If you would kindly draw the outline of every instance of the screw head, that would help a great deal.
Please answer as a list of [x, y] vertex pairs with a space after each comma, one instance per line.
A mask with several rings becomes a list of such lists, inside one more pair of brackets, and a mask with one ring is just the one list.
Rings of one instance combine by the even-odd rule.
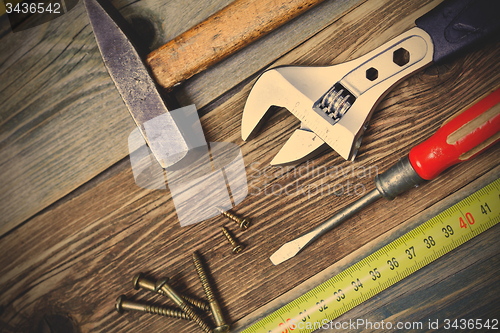
[[218, 327], [213, 330], [214, 333], [225, 333], [229, 332], [229, 330], [230, 326], [226, 324], [222, 325]]
[[155, 287], [155, 291], [158, 292], [163, 286], [164, 285], [167, 283], [168, 283], [169, 279], [168, 277], [165, 277], [157, 281]]
[[242, 219], [244, 220], [241, 220], [240, 225], [239, 224], [240, 228], [240, 229], [244, 230], [248, 229], [248, 228], [250, 225], [250, 221], [246, 219]]
[[121, 295], [117, 298], [115, 306], [117, 312], [121, 314], [124, 311], [122, 305], [123, 301], [127, 299], [126, 298], [124, 295]]
[[141, 272], [140, 272], [134, 276], [133, 279], [133, 286], [135, 290], [139, 290], [140, 288], [138, 283], [140, 279], [144, 277], [144, 274]]
[[243, 250], [245, 248], [240, 244], [239, 244], [233, 248], [232, 251], [233, 254], [237, 254]]

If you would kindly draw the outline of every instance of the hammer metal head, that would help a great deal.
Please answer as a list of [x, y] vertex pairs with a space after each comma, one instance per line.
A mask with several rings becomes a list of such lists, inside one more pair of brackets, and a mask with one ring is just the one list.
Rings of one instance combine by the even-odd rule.
[[[181, 132], [159, 93], [157, 88], [134, 45], [129, 38], [133, 33], [125, 20], [111, 4], [105, 0], [83, 0], [85, 5], [92, 28], [105, 65], [109, 73], [141, 133], [144, 137], [155, 157], [163, 168], [167, 168], [183, 158], [188, 152], [189, 146], [186, 140], [186, 135]], [[161, 128], [162, 136], [157, 136], [158, 128]]]

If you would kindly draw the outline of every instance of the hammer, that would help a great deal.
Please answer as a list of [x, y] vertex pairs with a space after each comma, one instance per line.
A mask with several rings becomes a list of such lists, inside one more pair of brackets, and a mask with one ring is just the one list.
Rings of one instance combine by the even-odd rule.
[[[120, 14], [107, 0], [84, 0], [85, 5], [95, 37], [107, 69], [139, 129], [162, 168], [167, 168], [183, 158], [193, 146], [188, 139], [189, 134], [177, 125], [179, 120], [172, 116], [156, 88], [156, 83], [169, 91], [173, 86], [211, 66], [323, 1], [324, 0], [237, 0], [147, 56], [146, 61], [149, 71], [145, 66], [139, 53], [141, 49], [134, 46], [141, 38], [134, 37], [134, 33]], [[150, 76], [150, 71], [156, 82]]]

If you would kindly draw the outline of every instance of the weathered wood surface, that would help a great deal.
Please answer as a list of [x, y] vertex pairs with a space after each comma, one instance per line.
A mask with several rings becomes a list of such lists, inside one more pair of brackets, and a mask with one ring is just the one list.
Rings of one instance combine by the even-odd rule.
[[[279, 168], [270, 169], [266, 166], [298, 124], [287, 111], [278, 111], [270, 118], [257, 137], [246, 143], [241, 141], [239, 130], [243, 106], [251, 86], [248, 82], [238, 91], [231, 91], [221, 100], [205, 108], [202, 123], [208, 141], [234, 142], [241, 147], [246, 165], [250, 194], [236, 211], [253, 219], [253, 226], [246, 232], [232, 231], [248, 246], [240, 256], [233, 256], [218, 229], [225, 222], [220, 216], [184, 229], [179, 226], [170, 192], [145, 190], [135, 186], [128, 158], [124, 158], [0, 238], [0, 245], [3, 255], [0, 259], [0, 326], [4, 332], [35, 332], [47, 316], [57, 314], [68, 316], [82, 332], [162, 332], [196, 332], [194, 324], [144, 314], [128, 313], [121, 316], [114, 311], [114, 301], [120, 294], [161, 304], [169, 303], [160, 297], [132, 290], [131, 278], [140, 270], [155, 278], [168, 274], [179, 289], [203, 299], [203, 292], [190, 259], [192, 251], [199, 250], [207, 263], [226, 317], [231, 322], [240, 320], [362, 246], [406, 223], [425, 209], [439, 202], [498, 166], [500, 149], [498, 144], [475, 159], [452, 168], [437, 179], [405, 194], [391, 202], [381, 200], [335, 230], [324, 236], [300, 255], [283, 265], [273, 266], [268, 258], [280, 245], [315, 226], [357, 198], [353, 188], [372, 190], [375, 171], [383, 171], [416, 144], [431, 135], [445, 119], [500, 85], [500, 44], [494, 42], [444, 65], [430, 67], [401, 83], [385, 98], [375, 113], [356, 161], [352, 163], [344, 161], [334, 152], [330, 151], [293, 171], [284, 174]], [[367, 1], [299, 47], [290, 52], [276, 63], [317, 64], [337, 63], [360, 55], [372, 49], [367, 44], [378, 45], [409, 27], [414, 19], [433, 7], [435, 3], [412, 3], [405, 1]], [[454, 280], [449, 273], [457, 271], [454, 262], [443, 260], [437, 270], [431, 268], [423, 275], [443, 274], [444, 278], [465, 284], [461, 291], [481, 307], [495, 309], [497, 292], [485, 297], [474, 284], [498, 286], [498, 274], [475, 275], [471, 280]], [[415, 275], [401, 286], [403, 298], [414, 285], [432, 286], [456, 308], [449, 316], [459, 317], [464, 298], [457, 297], [438, 279], [423, 283]], [[488, 233], [485, 239], [480, 237], [471, 244], [487, 250], [491, 255], [479, 257], [477, 266], [471, 266], [470, 273], [491, 263], [495, 267], [497, 249], [492, 250]], [[445, 308], [435, 297], [421, 315], [424, 319]], [[327, 195], [327, 188], [342, 185], [345, 190], [349, 183], [351, 191], [339, 196]], [[374, 311], [373, 318], [390, 318], [386, 308]], [[472, 251], [455, 251], [464, 259], [478, 254]], [[412, 317], [402, 310], [398, 315], [401, 320]], [[386, 307], [399, 305], [389, 296]], [[290, 185], [289, 196], [278, 190]]]
[[[106, 71], [96, 44], [83, 4], [79, 3], [73, 10], [59, 18], [35, 28], [13, 34], [3, 16], [0, 46], [0, 104], [0, 164], [2, 168], [0, 175], [0, 236], [113, 165], [128, 155], [127, 139], [135, 125]], [[333, 21], [360, 0], [327, 1], [260, 40], [206, 72], [196, 76], [177, 92], [180, 105], [196, 104], [199, 109], [256, 72]], [[113, 2], [144, 38], [152, 51], [225, 6], [231, 0], [207, 1], [191, 1], [189, 5], [182, 1], [124, 1]]]

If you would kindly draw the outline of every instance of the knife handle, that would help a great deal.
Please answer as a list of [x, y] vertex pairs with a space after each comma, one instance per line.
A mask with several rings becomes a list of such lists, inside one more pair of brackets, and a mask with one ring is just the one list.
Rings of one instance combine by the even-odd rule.
[[223, 59], [306, 11], [325, 0], [236, 0], [218, 12], [148, 55], [146, 62], [150, 67], [157, 83], [168, 89], [198, 73]]
[[418, 27], [424, 30], [430, 35], [434, 45], [434, 49], [433, 62], [441, 62], [445, 60], [449, 57], [481, 41], [500, 29], [500, 0], [447, 0], [437, 6], [432, 10], [416, 20], [415, 22]]
[[500, 89], [497, 89], [481, 100], [466, 110], [445, 123], [435, 134], [425, 141], [411, 149], [409, 156], [411, 164], [414, 169], [421, 178], [428, 180], [433, 179], [450, 166], [471, 159], [500, 140]]

